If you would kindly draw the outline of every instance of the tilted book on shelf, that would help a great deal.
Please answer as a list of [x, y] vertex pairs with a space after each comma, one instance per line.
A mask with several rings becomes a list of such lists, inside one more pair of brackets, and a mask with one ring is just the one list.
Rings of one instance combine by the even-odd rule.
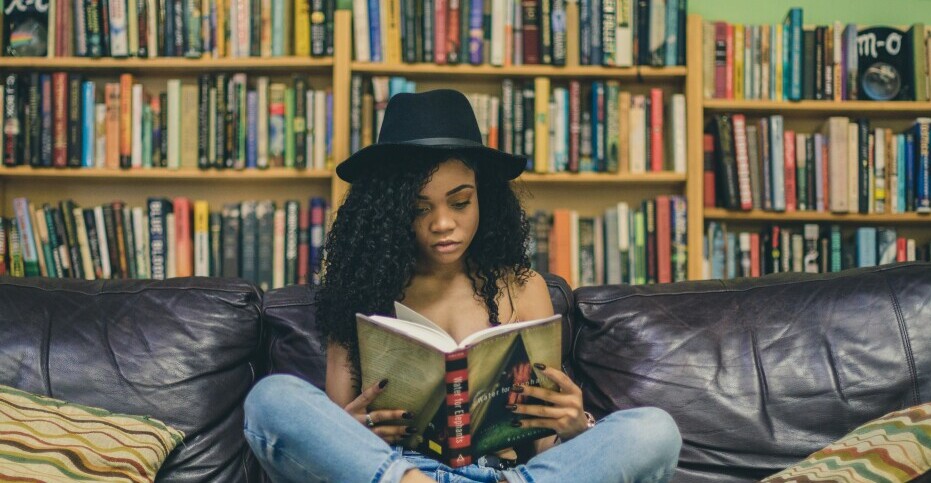
[[542, 363], [551, 367], [561, 367], [562, 327], [559, 314], [542, 319], [498, 325], [477, 332], [458, 342], [436, 324], [400, 303], [395, 303], [396, 317], [357, 314], [357, 329], [359, 344], [362, 387], [368, 387], [384, 378], [391, 381], [368, 409], [404, 409], [415, 414], [412, 425], [420, 430], [402, 441], [403, 445], [455, 467], [467, 465], [481, 456], [552, 434], [552, 430], [541, 428], [515, 428], [510, 424], [513, 419], [522, 417], [506, 409], [507, 404], [532, 404], [540, 402], [510, 390], [512, 386], [521, 384], [557, 390], [555, 383], [545, 377], [531, 363]]

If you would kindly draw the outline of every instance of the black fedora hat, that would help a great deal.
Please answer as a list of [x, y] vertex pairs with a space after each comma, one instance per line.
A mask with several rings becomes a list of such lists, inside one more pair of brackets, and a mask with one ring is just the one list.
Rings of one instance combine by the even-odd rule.
[[471, 158], [480, 163], [481, 169], [492, 172], [509, 181], [520, 175], [526, 164], [526, 159], [485, 146], [471, 105], [463, 93], [449, 89], [440, 89], [421, 93], [399, 93], [391, 97], [387, 106], [376, 143], [359, 150], [337, 166], [336, 173], [343, 180], [352, 183], [378, 164], [403, 161], [418, 156], [437, 154], [446, 151], [456, 151], [472, 154]]

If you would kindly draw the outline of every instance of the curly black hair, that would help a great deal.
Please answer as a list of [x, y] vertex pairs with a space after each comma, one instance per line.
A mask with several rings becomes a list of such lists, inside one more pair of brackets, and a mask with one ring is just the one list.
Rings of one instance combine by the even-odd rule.
[[394, 301], [401, 299], [412, 278], [418, 253], [414, 231], [416, 197], [443, 161], [454, 159], [461, 160], [476, 173], [478, 202], [480, 215], [477, 231], [464, 257], [474, 291], [485, 302], [493, 326], [499, 323], [497, 298], [501, 280], [516, 279], [517, 285], [525, 285], [530, 273], [529, 244], [529, 224], [518, 195], [507, 180], [479, 168], [479, 164], [465, 153], [448, 151], [401, 163], [385, 163], [351, 184], [325, 242], [325, 268], [316, 297], [316, 316], [325, 337], [348, 350], [354, 384], [359, 387], [359, 355], [355, 321], [355, 313], [394, 315]]

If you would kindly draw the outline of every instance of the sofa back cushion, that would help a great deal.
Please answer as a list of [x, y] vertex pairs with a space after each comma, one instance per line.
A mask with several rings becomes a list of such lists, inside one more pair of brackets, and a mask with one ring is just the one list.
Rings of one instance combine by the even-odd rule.
[[[313, 290], [307, 286], [290, 286], [265, 293], [263, 313], [269, 332], [268, 370], [272, 373], [284, 373], [303, 378], [321, 388], [325, 387], [326, 359], [326, 344], [321, 335], [315, 316]], [[556, 313], [563, 314], [563, 360], [567, 362], [571, 343], [570, 336], [574, 333], [571, 308], [573, 304], [572, 292], [565, 281], [556, 275], [544, 275]]]
[[121, 413], [150, 416], [186, 433], [185, 441], [167, 458], [158, 475], [159, 482], [258, 481], [259, 468], [242, 434], [242, 402], [257, 376], [256, 372], [261, 336], [260, 293], [249, 284], [234, 280], [194, 278], [163, 281], [95, 281], [4, 278], [0, 280], [0, 383], [33, 393]]
[[825, 275], [783, 274], [754, 279], [693, 282], [647, 286], [614, 286], [583, 288], [576, 291], [578, 332], [573, 354], [577, 377], [582, 381], [587, 408], [601, 415], [615, 410], [639, 406], [658, 406], [669, 412], [677, 422], [684, 440], [676, 481], [754, 481], [791, 466], [861, 424], [892, 411], [931, 400], [931, 263], [854, 270]]

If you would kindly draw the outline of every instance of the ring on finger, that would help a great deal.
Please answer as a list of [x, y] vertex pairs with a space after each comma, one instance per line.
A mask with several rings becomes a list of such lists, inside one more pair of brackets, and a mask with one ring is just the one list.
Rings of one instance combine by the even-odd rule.
[[373, 427], [375, 426], [375, 422], [374, 421], [371, 417], [370, 413], [366, 413], [365, 416], [365, 425], [369, 427]]

